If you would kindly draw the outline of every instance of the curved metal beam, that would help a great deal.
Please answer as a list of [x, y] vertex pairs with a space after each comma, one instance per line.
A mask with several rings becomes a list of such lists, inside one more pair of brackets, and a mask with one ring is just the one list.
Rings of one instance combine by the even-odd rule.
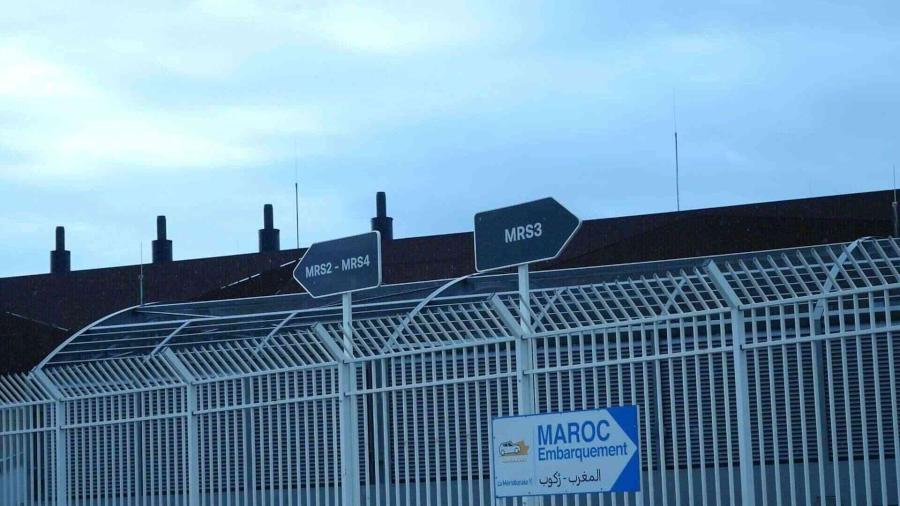
[[400, 334], [407, 329], [412, 319], [430, 302], [443, 292], [452, 286], [464, 280], [482, 273], [475, 272], [449, 281], [435, 290], [421, 301], [406, 315], [401, 323], [394, 331], [389, 339], [381, 349], [381, 353], [388, 353], [399, 338]]
[[138, 305], [134, 305], [105, 316], [97, 320], [78, 331], [60, 344], [46, 357], [36, 366], [31, 371], [43, 370], [43, 367], [60, 351], [74, 340], [89, 330], [101, 323], [125, 312], [133, 310], [142, 306]]

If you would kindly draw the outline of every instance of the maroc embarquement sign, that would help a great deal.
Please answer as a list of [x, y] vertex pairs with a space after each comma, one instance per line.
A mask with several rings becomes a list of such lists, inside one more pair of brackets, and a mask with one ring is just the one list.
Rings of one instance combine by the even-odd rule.
[[636, 406], [623, 406], [603, 409], [497, 418], [492, 420], [492, 439], [491, 462], [496, 497], [509, 497], [608, 492], [635, 492], [640, 490], [640, 462], [638, 432], [638, 412]]
[[382, 282], [380, 232], [374, 231], [354, 236], [315, 243], [310, 246], [296, 267], [293, 274], [296, 281], [314, 298], [346, 293], [378, 287]]
[[540, 200], [475, 214], [475, 246], [476, 270], [480, 272], [557, 258], [580, 226], [581, 220], [551, 197]]

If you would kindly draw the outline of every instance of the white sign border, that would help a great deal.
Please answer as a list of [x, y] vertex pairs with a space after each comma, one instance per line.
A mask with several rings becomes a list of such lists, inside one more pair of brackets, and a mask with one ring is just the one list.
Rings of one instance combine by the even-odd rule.
[[522, 496], [498, 496], [496, 490], [493, 424], [495, 420], [514, 418], [523, 418], [539, 416], [556, 415], [594, 411], [604, 411], [613, 408], [634, 407], [636, 411], [636, 424], [638, 440], [633, 442], [637, 448], [638, 462], [638, 482], [642, 487], [643, 483], [642, 453], [640, 441], [641, 431], [640, 415], [641, 407], [637, 404], [623, 404], [621, 405], [556, 412], [498, 416], [492, 418], [488, 427], [489, 449], [490, 483], [491, 494], [495, 501], [499, 500], [528, 497], [571, 496], [586, 494], [640, 493], [642, 489], [638, 492], [618, 492], [614, 491], [600, 492], [565, 493], [556, 492], [556, 493], [533, 494]]

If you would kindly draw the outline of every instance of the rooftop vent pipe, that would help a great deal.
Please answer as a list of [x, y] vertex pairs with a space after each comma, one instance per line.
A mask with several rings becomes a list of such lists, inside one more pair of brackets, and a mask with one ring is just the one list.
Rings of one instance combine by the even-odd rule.
[[65, 249], [65, 229], [61, 226], [57, 226], [55, 230], [55, 249], [50, 254], [50, 270], [53, 274], [70, 272], [71, 268], [70, 258], [71, 259], [70, 251]]
[[274, 227], [273, 206], [267, 203], [264, 207], [264, 228], [259, 230], [259, 252], [265, 252], [280, 251], [280, 230]]
[[381, 238], [383, 240], [393, 240], [393, 218], [388, 216], [386, 210], [386, 196], [385, 192], [377, 192], [376, 197], [376, 216], [371, 219], [371, 230], [380, 232]]
[[173, 261], [173, 250], [172, 241], [167, 239], [166, 216], [157, 216], [157, 239], [152, 241], [152, 260], [154, 264], [166, 263]]

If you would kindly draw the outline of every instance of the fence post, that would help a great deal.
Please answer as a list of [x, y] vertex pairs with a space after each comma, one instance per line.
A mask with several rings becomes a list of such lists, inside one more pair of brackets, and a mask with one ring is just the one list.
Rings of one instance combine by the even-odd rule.
[[54, 416], [55, 464], [56, 502], [56, 506], [68, 506], [68, 487], [67, 478], [68, 470], [67, 437], [64, 426], [66, 417], [63, 394], [41, 368], [37, 368], [32, 372], [32, 377], [47, 390], [54, 400], [55, 412]]
[[742, 506], [755, 506], [755, 487], [749, 407], [750, 398], [748, 381], [747, 352], [744, 348], [746, 340], [744, 315], [739, 298], [713, 259], [706, 262], [705, 268], [714, 284], [726, 301], [731, 310], [730, 315], [732, 330], [732, 341], [735, 382], [739, 463], [740, 467], [741, 501]]
[[169, 347], [162, 351], [161, 355], [168, 364], [173, 368], [180, 379], [184, 382], [186, 390], [186, 408], [188, 475], [188, 506], [199, 506], [200, 502], [199, 477], [200, 472], [199, 465], [199, 423], [197, 413], [198, 408], [196, 379], [177, 356]]

